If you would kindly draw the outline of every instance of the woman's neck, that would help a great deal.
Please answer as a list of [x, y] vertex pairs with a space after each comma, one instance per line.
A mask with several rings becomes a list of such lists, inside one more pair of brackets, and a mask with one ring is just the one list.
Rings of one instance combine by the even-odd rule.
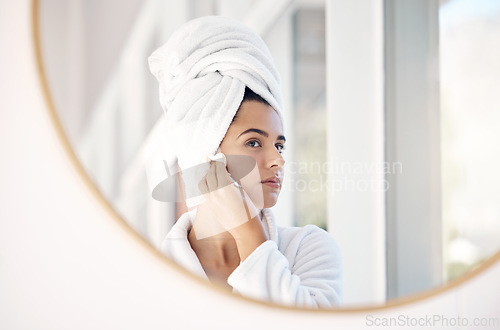
[[[240, 255], [238, 249], [238, 245], [231, 233], [220, 226], [217, 221], [210, 217], [199, 217], [202, 213], [197, 212], [197, 215], [193, 222], [193, 225], [188, 234], [188, 240], [192, 248], [199, 260], [208, 277], [212, 274], [220, 271], [229, 275], [240, 263]], [[261, 209], [259, 215], [262, 220], [263, 214]]]
[[239, 257], [237, 247], [234, 238], [229, 232], [225, 231], [208, 237], [198, 238], [196, 234], [197, 230], [194, 224], [188, 235], [188, 239], [192, 248], [200, 260], [201, 261], [202, 259], [207, 262], [212, 262], [220, 265], [225, 264], [232, 264], [237, 261], [239, 264]]

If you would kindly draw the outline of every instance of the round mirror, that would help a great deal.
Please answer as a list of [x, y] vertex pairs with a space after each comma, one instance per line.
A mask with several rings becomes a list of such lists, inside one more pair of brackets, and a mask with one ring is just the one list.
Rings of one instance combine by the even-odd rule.
[[[100, 192], [135, 231], [157, 249], [176, 221], [187, 209], [182, 200], [161, 202], [153, 198], [144, 159], [145, 146], [160, 133], [163, 113], [159, 103], [157, 82], [149, 71], [147, 59], [184, 22], [204, 15], [220, 15], [236, 18], [255, 30], [269, 46], [282, 80], [287, 141], [285, 179], [279, 201], [273, 210], [279, 226], [302, 226], [313, 224], [328, 231], [337, 241], [342, 251], [344, 306], [383, 304], [389, 300], [428, 292], [470, 272], [499, 250], [500, 224], [500, 175], [496, 169], [500, 156], [496, 141], [500, 141], [500, 104], [497, 90], [500, 85], [500, 3], [496, 1], [455, 0], [428, 2], [385, 1], [385, 6], [372, 2], [365, 8], [353, 8], [347, 1], [305, 0], [256, 1], [240, 0], [111, 1], [77, 0], [68, 2], [39, 0], [37, 4], [38, 36], [44, 73], [57, 114], [75, 154]], [[168, 187], [171, 194], [179, 194], [174, 184]]]

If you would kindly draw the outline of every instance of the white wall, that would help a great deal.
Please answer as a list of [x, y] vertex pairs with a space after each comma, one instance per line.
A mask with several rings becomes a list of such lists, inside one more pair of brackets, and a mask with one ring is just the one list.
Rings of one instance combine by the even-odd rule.
[[[384, 96], [383, 27], [383, 1], [379, 0], [332, 0], [327, 2], [327, 61], [328, 155], [332, 168], [332, 184], [328, 197], [328, 227], [337, 239], [342, 252], [343, 266], [345, 303], [354, 304], [381, 303], [386, 300], [386, 257], [384, 176], [380, 169], [384, 161]], [[362, 171], [361, 176], [351, 170], [334, 170], [336, 164], [339, 168], [343, 164], [351, 165], [360, 163], [374, 171]], [[356, 189], [348, 188], [351, 183], [346, 183], [351, 181]]]
[[[0, 42], [2, 51], [0, 65], [0, 225], [0, 329], [165, 329], [169, 328], [270, 329], [278, 324], [287, 329], [355, 329], [366, 328], [368, 313], [378, 317], [405, 315], [412, 317], [439, 314], [449, 317], [499, 317], [500, 289], [497, 283], [500, 273], [499, 263], [468, 283], [433, 298], [383, 311], [365, 311], [346, 313], [306, 313], [270, 307], [231, 297], [196, 281], [171, 264], [164, 261], [149, 247], [137, 239], [133, 233], [115, 220], [107, 207], [96, 199], [92, 191], [82, 179], [60, 140], [43, 98], [36, 71], [31, 34], [30, 2], [26, 0], [13, 1], [0, 0]], [[480, 329], [499, 329], [497, 325]]]

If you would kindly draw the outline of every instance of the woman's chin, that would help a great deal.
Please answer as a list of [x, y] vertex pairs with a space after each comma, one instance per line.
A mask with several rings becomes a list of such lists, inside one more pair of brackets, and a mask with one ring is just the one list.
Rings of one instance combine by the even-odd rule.
[[277, 194], [276, 196], [264, 196], [264, 200], [260, 199], [257, 201], [256, 201], [252, 199], [252, 201], [254, 205], [257, 209], [261, 209], [270, 208], [276, 205], [278, 198]]
[[270, 208], [274, 206], [277, 203], [280, 192], [280, 189], [270, 189], [267, 187], [262, 188], [261, 186], [251, 189], [245, 189], [253, 203], [255, 207], [259, 209]]
[[276, 205], [277, 201], [278, 201], [279, 193], [272, 193], [274, 194], [269, 194], [266, 196], [264, 196], [264, 199], [263, 208], [270, 208]]

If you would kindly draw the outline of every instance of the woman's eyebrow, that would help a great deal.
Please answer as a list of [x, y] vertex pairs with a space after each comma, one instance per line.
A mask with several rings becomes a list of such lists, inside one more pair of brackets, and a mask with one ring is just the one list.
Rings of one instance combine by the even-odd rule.
[[262, 130], [254, 128], [250, 128], [241, 133], [238, 137], [238, 138], [245, 134], [252, 132], [253, 132], [257, 133], [266, 137], [269, 137], [269, 134], [266, 132]]
[[[262, 130], [255, 128], [250, 128], [241, 133], [238, 137], [238, 138], [245, 134], [253, 132], [257, 133], [266, 137], [269, 137], [269, 134], [266, 132]], [[286, 138], [282, 135], [281, 135], [276, 139], [281, 140], [282, 140], [286, 142]]]

